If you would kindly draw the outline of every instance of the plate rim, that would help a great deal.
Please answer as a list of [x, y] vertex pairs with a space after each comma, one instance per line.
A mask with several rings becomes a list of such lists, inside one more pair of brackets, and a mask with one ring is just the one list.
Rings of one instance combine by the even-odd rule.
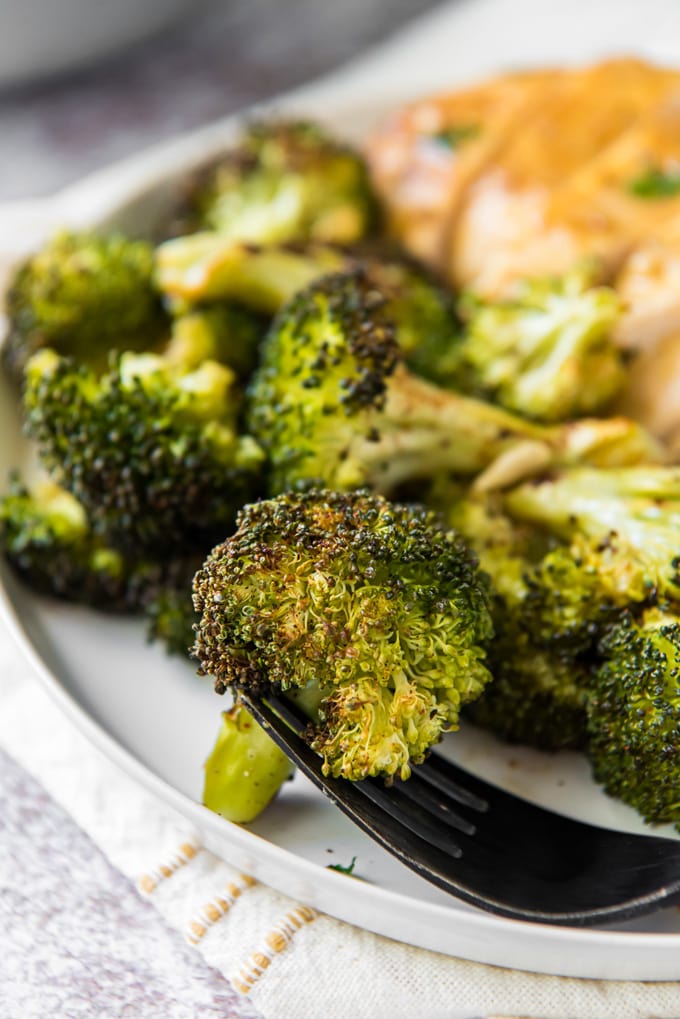
[[[48, 665], [28, 635], [3, 577], [10, 569], [3, 563], [0, 569], [0, 620], [46, 692], [78, 730], [118, 768], [195, 825], [210, 850], [234, 866], [234, 857], [227, 859], [220, 851], [220, 844], [226, 837], [238, 853], [257, 858], [253, 876], [285, 895], [291, 896], [291, 868], [302, 881], [312, 880], [315, 895], [307, 903], [342, 921], [402, 943], [457, 958], [527, 972], [611, 981], [638, 979], [652, 982], [678, 979], [680, 934], [567, 927], [514, 920], [467, 908], [452, 898], [452, 906], [414, 900], [410, 895], [362, 882], [347, 884], [347, 877], [306, 859], [214, 813], [180, 791], [137, 758], [82, 706]], [[413, 910], [415, 903], [416, 919], [422, 922], [430, 918], [449, 919], [467, 929], [467, 941], [451, 950], [441, 938], [441, 928], [434, 928], [431, 938], [407, 938], [394, 932], [389, 923], [389, 908]], [[631, 976], [631, 960], [617, 961], [623, 949], [643, 950], [656, 958], [658, 965], [638, 976]], [[548, 941], [562, 954], [558, 964], [533, 957], [530, 966], [524, 956], [541, 945], [544, 951]], [[358, 923], [352, 909], [356, 898], [364, 898], [365, 923]], [[598, 948], [608, 955], [606, 973], [594, 957]], [[487, 938], [500, 935], [498, 944], [492, 949]], [[267, 878], [258, 875], [262, 861], [267, 869]], [[515, 941], [510, 948], [505, 938], [509, 933]]]

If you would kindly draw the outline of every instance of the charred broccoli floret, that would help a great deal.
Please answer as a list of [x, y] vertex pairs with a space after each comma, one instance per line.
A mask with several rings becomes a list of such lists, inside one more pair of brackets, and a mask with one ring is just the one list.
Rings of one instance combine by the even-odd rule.
[[238, 704], [223, 714], [216, 742], [205, 764], [203, 802], [206, 807], [236, 823], [246, 823], [255, 819], [276, 795], [284, 781], [291, 777], [294, 770], [291, 762], [243, 706]]
[[63, 599], [116, 610], [135, 610], [138, 603], [129, 586], [129, 567], [123, 556], [92, 532], [83, 507], [65, 490], [47, 480], [37, 482], [29, 488], [15, 475], [11, 480], [8, 492], [0, 499], [0, 544], [7, 559], [20, 576], [37, 591]]
[[263, 454], [252, 437], [237, 434], [238, 399], [231, 396], [235, 376], [226, 366], [207, 360], [191, 371], [173, 365], [157, 355], [124, 353], [102, 377], [48, 349], [33, 356], [27, 367], [24, 405], [29, 433], [36, 441], [47, 470], [83, 504], [94, 530], [129, 551], [139, 548], [156, 554], [165, 549], [176, 550], [178, 545], [203, 547], [232, 525], [236, 510], [256, 492]]
[[474, 558], [456, 534], [442, 529], [436, 517], [425, 510], [392, 504], [378, 496], [327, 492], [290, 493], [243, 508], [235, 535], [212, 551], [194, 582], [195, 607], [201, 615], [194, 652], [203, 672], [213, 676], [218, 693], [230, 687], [266, 696], [268, 690], [312, 689], [321, 693], [317, 721], [309, 729], [310, 744], [322, 757], [328, 774], [358, 780], [370, 775], [408, 778], [411, 764], [419, 762], [444, 731], [457, 728], [460, 706], [478, 696], [489, 678], [484, 662], [484, 647], [491, 634], [486, 588]]
[[505, 506], [513, 518], [534, 524], [574, 544], [583, 562], [598, 585], [602, 597], [621, 605], [652, 603], [662, 599], [679, 600], [680, 593], [680, 469], [666, 466], [640, 466], [614, 469], [573, 468], [555, 476], [519, 486], [506, 495]]
[[596, 675], [588, 702], [589, 753], [596, 780], [604, 785], [607, 792], [638, 810], [649, 823], [680, 823], [680, 757], [678, 750], [680, 735], [680, 621], [674, 616], [652, 608], [646, 612], [638, 623], [629, 617], [611, 630], [601, 643], [600, 652], [604, 661]]
[[249, 428], [270, 456], [272, 493], [311, 483], [344, 490], [367, 486], [386, 495], [411, 478], [428, 477], [447, 470], [466, 477], [485, 472], [479, 483], [491, 488], [514, 482], [555, 462], [635, 463], [650, 458], [657, 450], [641, 428], [625, 419], [585, 420], [551, 428], [530, 423], [497, 407], [441, 389], [409, 372], [401, 361], [395, 325], [386, 310], [387, 300], [365, 272], [359, 271], [325, 277], [297, 295], [280, 312], [263, 345], [260, 366], [250, 385]]
[[460, 304], [467, 323], [464, 338], [452, 353], [459, 363], [451, 372], [462, 390], [484, 395], [508, 409], [535, 420], [554, 422], [598, 412], [608, 405], [622, 386], [626, 377], [621, 353], [611, 339], [612, 330], [621, 314], [622, 305], [614, 290], [605, 286], [592, 286], [588, 271], [577, 270], [561, 278], [528, 280], [521, 284], [513, 298], [494, 302], [484, 301], [469, 294]]
[[10, 370], [19, 378], [29, 357], [39, 349], [49, 347], [97, 367], [106, 365], [109, 350], [150, 349], [161, 339], [166, 327], [164, 315], [152, 283], [153, 249], [146, 241], [129, 239], [119, 234], [101, 237], [91, 233], [61, 232], [17, 270], [8, 290], [6, 302], [9, 330], [4, 355]]
[[235, 241], [258, 244], [276, 244], [285, 242], [315, 240], [343, 244], [354, 243], [374, 227], [377, 216], [377, 207], [365, 165], [360, 155], [331, 137], [319, 125], [307, 122], [272, 121], [252, 124], [233, 149], [203, 175], [190, 200], [189, 216], [199, 228], [215, 230]]
[[[488, 652], [488, 665], [495, 679], [465, 713], [475, 722], [507, 740], [547, 750], [582, 747], [585, 743], [586, 727], [585, 705], [593, 648], [599, 632], [594, 620], [605, 619], [605, 609], [592, 594], [588, 579], [581, 577], [569, 549], [559, 546], [527, 526], [518, 525], [504, 514], [497, 499], [464, 498], [448, 507], [447, 520], [458, 529], [478, 555], [481, 567], [490, 576], [493, 594], [491, 604], [495, 635]], [[561, 587], [565, 572], [569, 573], [567, 588]]]

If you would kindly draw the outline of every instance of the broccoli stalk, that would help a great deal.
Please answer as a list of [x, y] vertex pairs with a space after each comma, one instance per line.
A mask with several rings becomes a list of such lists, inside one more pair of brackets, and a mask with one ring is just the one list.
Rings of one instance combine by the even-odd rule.
[[255, 819], [276, 795], [284, 781], [291, 777], [294, 769], [290, 761], [242, 705], [235, 705], [231, 710], [222, 713], [222, 721], [216, 742], [205, 764], [203, 802], [205, 806], [233, 822], [246, 823]]
[[377, 204], [371, 190], [365, 164], [358, 154], [331, 138], [320, 126], [307, 122], [275, 122], [252, 124], [235, 146], [200, 178], [189, 200], [188, 216], [198, 228], [215, 230], [234, 241], [258, 244], [278, 244], [287, 242], [316, 240], [341, 244], [352, 244], [372, 229], [377, 219]]
[[657, 448], [639, 426], [625, 419], [583, 420], [552, 428], [535, 424], [481, 401], [445, 391], [410, 373], [400, 362], [397, 335], [386, 299], [365, 272], [357, 271], [325, 277], [296, 296], [279, 314], [264, 344], [260, 367], [250, 384], [249, 428], [270, 456], [272, 493], [311, 483], [344, 490], [366, 486], [388, 495], [401, 483], [447, 471], [467, 477], [481, 474], [477, 484], [487, 487], [505, 486], [551, 465], [583, 461], [593, 463], [636, 463], [654, 456]]
[[605, 286], [592, 286], [589, 272], [582, 268], [557, 279], [530, 280], [520, 284], [514, 297], [505, 301], [486, 302], [469, 295], [460, 304], [467, 326], [463, 341], [456, 347], [457, 369], [452, 374], [461, 389], [479, 393], [511, 410], [538, 421], [555, 422], [598, 412], [608, 405], [621, 388], [626, 377], [621, 353], [610, 337], [623, 309], [615, 290]]
[[215, 232], [202, 232], [165, 241], [155, 252], [155, 277], [158, 288], [172, 301], [182, 301], [192, 304], [228, 300], [238, 302], [258, 312], [272, 315], [296, 293], [324, 274], [343, 269], [349, 257], [334, 248], [318, 246], [303, 252], [279, 247], [255, 248], [251, 245], [239, 244]]
[[491, 634], [485, 583], [465, 545], [451, 532], [443, 531], [432, 513], [361, 493], [345, 494], [326, 491], [284, 495], [243, 508], [235, 535], [213, 550], [194, 580], [195, 607], [200, 614], [194, 653], [201, 664], [200, 673], [213, 675], [218, 693], [230, 687], [266, 697], [267, 691], [304, 690], [306, 703], [318, 701], [317, 718], [308, 731], [309, 744], [323, 757], [326, 774], [358, 780], [371, 775], [405, 779], [447, 729], [456, 729], [461, 705], [477, 697], [490, 677], [484, 663], [484, 648]]

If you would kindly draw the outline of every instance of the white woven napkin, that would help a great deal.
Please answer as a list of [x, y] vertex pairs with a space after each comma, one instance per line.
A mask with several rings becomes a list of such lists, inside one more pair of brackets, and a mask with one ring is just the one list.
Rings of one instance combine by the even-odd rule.
[[517, 972], [451, 958], [398, 943], [345, 924], [294, 901], [243, 874], [202, 847], [197, 833], [183, 817], [155, 799], [102, 755], [62, 713], [24, 663], [12, 639], [0, 623], [0, 744], [39, 780], [112, 861], [152, 901], [169, 924], [183, 933], [211, 965], [221, 971], [239, 993], [247, 994], [266, 1019], [418, 1019], [467, 1019], [495, 1015], [563, 1019], [673, 1019], [680, 1017], [680, 983], [632, 983], [569, 979]]

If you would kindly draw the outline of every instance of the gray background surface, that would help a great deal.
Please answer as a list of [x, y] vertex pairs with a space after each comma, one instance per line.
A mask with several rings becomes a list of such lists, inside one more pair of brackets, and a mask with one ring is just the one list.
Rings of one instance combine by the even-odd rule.
[[184, 21], [148, 43], [69, 79], [45, 82], [21, 90], [0, 92], [0, 200], [49, 193], [87, 172], [178, 132], [223, 116], [254, 101], [272, 96], [328, 71], [384, 39], [419, 14], [437, 5], [429, 0], [229, 0], [214, 0], [195, 17]]

